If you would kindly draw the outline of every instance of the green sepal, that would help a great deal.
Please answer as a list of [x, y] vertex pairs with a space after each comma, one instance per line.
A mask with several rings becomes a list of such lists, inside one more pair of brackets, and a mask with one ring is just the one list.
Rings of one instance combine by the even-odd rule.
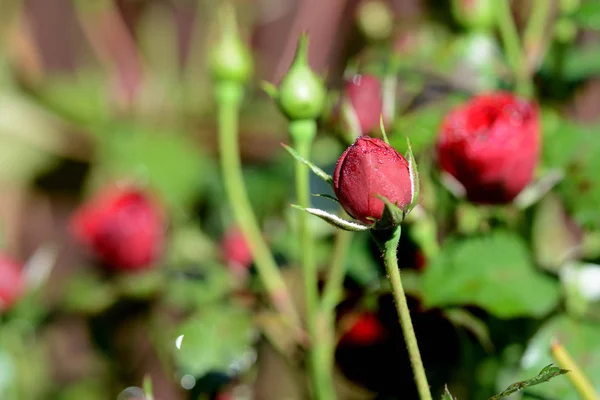
[[335, 197], [328, 194], [312, 194], [313, 196], [318, 197], [322, 197], [327, 198], [331, 200], [340, 204], [339, 200]]
[[407, 137], [407, 141], [408, 149], [405, 158], [407, 159], [409, 166], [409, 171], [411, 186], [411, 194], [412, 192], [411, 203], [404, 209], [406, 215], [418, 204], [418, 202], [420, 191], [419, 175], [415, 159], [412, 151], [412, 147], [409, 139]]
[[333, 187], [333, 179], [331, 176], [311, 162], [300, 155], [292, 148], [283, 143], [281, 144], [297, 161], [302, 163], [309, 167], [314, 173], [326, 182]]
[[305, 208], [298, 205], [291, 204], [292, 207], [309, 213], [318, 217], [322, 219], [334, 227], [348, 231], [358, 232], [363, 231], [369, 230], [371, 227], [364, 225], [350, 221], [345, 220], [334, 214], [329, 213], [323, 210], [312, 208]]
[[384, 120], [384, 116], [382, 113], [380, 116], [380, 128], [383, 138], [383, 139], [386, 144], [390, 145], [390, 144], [385, 128]]
[[379, 230], [384, 230], [399, 226], [405, 218], [405, 212], [401, 209], [395, 204], [385, 197], [377, 194], [375, 195], [384, 202], [384, 208], [381, 219], [373, 222], [372, 229]]

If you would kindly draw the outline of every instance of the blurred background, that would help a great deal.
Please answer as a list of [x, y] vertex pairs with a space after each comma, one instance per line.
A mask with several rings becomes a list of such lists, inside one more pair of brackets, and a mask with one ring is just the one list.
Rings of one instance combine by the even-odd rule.
[[[308, 399], [305, 378], [285, 361], [281, 348], [297, 356], [267, 308], [244, 240], [235, 229], [219, 175], [214, 95], [206, 55], [215, 41], [217, 0], [0, 0], [0, 252], [22, 266], [26, 289], [0, 317], [0, 399], [141, 399], [144, 377], [151, 379], [155, 400], [212, 399]], [[390, 138], [396, 149], [405, 150], [405, 135], [410, 137], [424, 172], [423, 203], [433, 213], [440, 244], [450, 237], [465, 237], [487, 231], [451, 194], [439, 180], [430, 161], [439, 123], [447, 110], [476, 93], [511, 88], [512, 78], [494, 22], [493, 5], [464, 18], [451, 1], [395, 0], [235, 0], [242, 38], [251, 46], [255, 69], [241, 113], [240, 142], [245, 177], [252, 204], [291, 290], [302, 304], [297, 262], [301, 252], [290, 229], [293, 162], [279, 144], [288, 141], [287, 122], [260, 86], [263, 80], [277, 84], [290, 66], [301, 31], [310, 33], [309, 63], [326, 81], [331, 94], [314, 149], [313, 161], [329, 172], [348, 142], [334, 115], [339, 96], [356, 74], [371, 74], [384, 82]], [[552, 172], [573, 178], [559, 185], [544, 211], [521, 210], [523, 225], [507, 225], [527, 244], [525, 252], [554, 284], [549, 307], [537, 307], [535, 285], [522, 287], [527, 305], [513, 312], [495, 304], [457, 301], [462, 308], [423, 307], [419, 275], [429, 263], [416, 234], [405, 234], [399, 249], [424, 362], [436, 396], [448, 382], [459, 399], [484, 399], [526, 373], [537, 373], [544, 363], [520, 364], [530, 339], [550, 316], [572, 309], [556, 299], [564, 294], [557, 271], [565, 260], [595, 262], [600, 256], [600, 179], [597, 175], [600, 107], [600, 8], [596, 1], [546, 0], [551, 6], [539, 41], [526, 42], [527, 65], [534, 77], [535, 92], [542, 109], [544, 150], [538, 178]], [[378, 251], [366, 235], [356, 234], [348, 259], [344, 298], [337, 311], [338, 337], [336, 379], [340, 399], [417, 399], [402, 336]], [[132, 183], [150, 191], [161, 207], [167, 229], [162, 251], [151, 268], [133, 272], [107, 268], [73, 235], [72, 214], [105, 187], [123, 188]], [[318, 260], [324, 272], [333, 247], [334, 229], [315, 219]], [[539, 0], [512, 1], [512, 13], [520, 33], [540, 5]], [[600, 345], [595, 324], [586, 335], [591, 371], [600, 371]], [[561, 247], [560, 263], [548, 259], [548, 246]], [[490, 279], [480, 284], [491, 291], [503, 292], [502, 284]], [[336, 212], [335, 203], [316, 197], [313, 204]], [[314, 179], [312, 192], [328, 191], [326, 185]], [[581, 326], [566, 324], [564, 340]], [[530, 398], [555, 399], [549, 389]], [[532, 233], [535, 218], [548, 223]], [[588, 308], [576, 308], [579, 316], [590, 317]]]

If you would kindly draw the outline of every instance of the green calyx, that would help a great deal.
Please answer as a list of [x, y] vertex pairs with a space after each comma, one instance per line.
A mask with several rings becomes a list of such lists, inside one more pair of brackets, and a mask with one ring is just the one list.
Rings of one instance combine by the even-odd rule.
[[268, 88], [269, 94], [277, 99], [279, 107], [286, 116], [291, 120], [317, 119], [323, 112], [326, 99], [326, 91], [323, 83], [319, 76], [315, 74], [308, 64], [308, 38], [305, 33], [300, 37], [294, 60], [288, 72], [283, 78], [277, 91], [273, 86]]
[[232, 5], [228, 2], [224, 2], [218, 11], [219, 40], [217, 40], [210, 54], [210, 67], [213, 78], [217, 81], [229, 81], [242, 83], [248, 80], [252, 73], [252, 61], [250, 52], [239, 36], [235, 15], [235, 11]]

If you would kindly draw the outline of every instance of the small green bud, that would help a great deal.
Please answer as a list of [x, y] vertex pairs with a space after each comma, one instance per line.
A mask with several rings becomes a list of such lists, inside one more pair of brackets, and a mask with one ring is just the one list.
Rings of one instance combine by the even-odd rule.
[[497, 0], [452, 0], [452, 11], [453, 15], [458, 22], [466, 28], [473, 30], [484, 31], [489, 30], [494, 26], [496, 17], [495, 10]]
[[373, 40], [383, 40], [389, 37], [392, 33], [394, 24], [393, 11], [388, 3], [380, 0], [370, 0], [372, 1], [363, 2], [359, 7], [357, 14], [357, 24], [366, 37]]
[[326, 91], [322, 81], [312, 70], [308, 64], [307, 56], [308, 38], [304, 33], [299, 40], [295, 58], [288, 72], [283, 78], [278, 91], [277, 99], [281, 110], [290, 120], [315, 119], [319, 117], [322, 113], [324, 108], [326, 96]]
[[243, 83], [248, 80], [252, 72], [252, 61], [250, 52], [239, 36], [234, 10], [230, 3], [224, 2], [218, 12], [218, 25], [220, 28], [220, 38], [216, 42], [210, 54], [210, 65], [213, 78], [218, 81], [230, 81]]

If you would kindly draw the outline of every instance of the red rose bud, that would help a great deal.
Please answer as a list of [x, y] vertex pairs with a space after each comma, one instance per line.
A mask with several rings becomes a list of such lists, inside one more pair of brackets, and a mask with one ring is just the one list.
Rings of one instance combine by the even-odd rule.
[[344, 343], [364, 346], [376, 343], [384, 337], [387, 332], [375, 314], [371, 312], [366, 312], [358, 316], [358, 317], [350, 328], [341, 338], [340, 342]]
[[24, 290], [25, 286], [22, 273], [22, 264], [4, 255], [0, 254], [0, 312], [9, 309], [21, 296]]
[[101, 193], [77, 210], [73, 216], [71, 222], [74, 235], [79, 241], [89, 246], [102, 261], [109, 265], [119, 269], [130, 270], [139, 270], [147, 268], [159, 257], [162, 251], [164, 239], [164, 223], [162, 214], [157, 206], [143, 193], [136, 189], [110, 189]]
[[383, 110], [382, 88], [380, 81], [377, 77], [370, 75], [361, 75], [357, 74], [346, 82], [342, 96], [340, 105], [338, 105], [338, 112], [341, 111], [343, 120], [343, 129], [351, 132], [351, 136], [355, 138], [362, 135], [365, 135], [379, 127], [381, 117]]
[[382, 217], [384, 203], [377, 195], [384, 197], [402, 209], [409, 205], [413, 201], [414, 189], [407, 160], [393, 148], [380, 139], [364, 136], [360, 136], [341, 156], [338, 160], [334, 171], [333, 180], [334, 191], [343, 208], [353, 217], [367, 224], [371, 224]]
[[230, 267], [237, 269], [241, 268], [246, 270], [252, 264], [253, 260], [252, 253], [246, 240], [242, 232], [236, 228], [230, 228], [225, 234], [221, 243], [221, 248], [224, 259]]
[[537, 163], [540, 150], [540, 135], [537, 106], [508, 93], [500, 92], [475, 97], [465, 105], [450, 112], [443, 121], [437, 145], [437, 150], [440, 166], [464, 186], [468, 198], [474, 202], [493, 204], [504, 203], [513, 200], [531, 180]]

